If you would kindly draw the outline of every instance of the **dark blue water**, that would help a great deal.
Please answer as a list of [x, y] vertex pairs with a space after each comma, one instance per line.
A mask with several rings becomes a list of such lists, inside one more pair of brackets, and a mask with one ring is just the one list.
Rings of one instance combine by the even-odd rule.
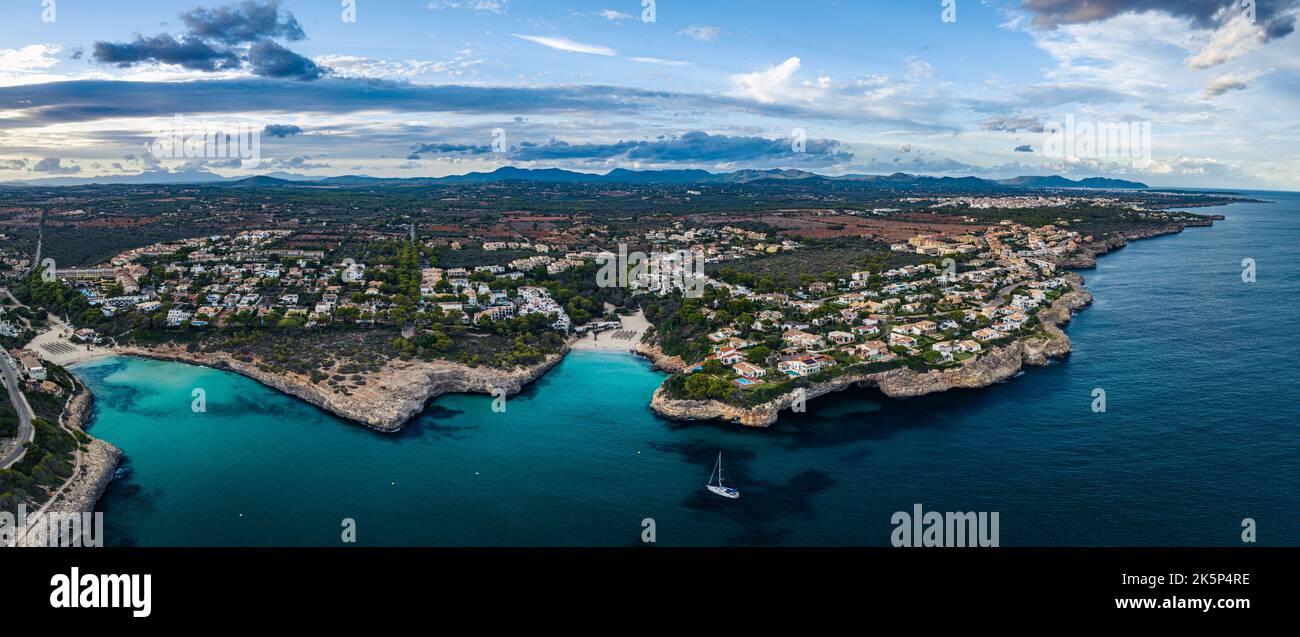
[[[1300, 409], [1296, 403], [1300, 342], [1300, 195], [1259, 192], [1269, 202], [1211, 209], [1229, 217], [1214, 227], [1138, 242], [1101, 259], [1097, 270], [1082, 272], [1097, 300], [1066, 329], [1076, 348], [1068, 360], [987, 389], [896, 402], [862, 389], [811, 402], [808, 414], [787, 415], [770, 430], [666, 422], [645, 406], [660, 377], [635, 358], [576, 352], [499, 414], [484, 396], [445, 396], [398, 436], [375, 435], [230, 373], [153, 361], [112, 359], [77, 368], [98, 396], [93, 433], [123, 447], [131, 472], [111, 487], [102, 502], [110, 543], [153, 545], [338, 545], [343, 517], [356, 519], [360, 545], [638, 545], [644, 518], [654, 518], [660, 545], [888, 545], [891, 514], [919, 503], [936, 511], [998, 511], [1002, 545], [1239, 545], [1242, 518], [1256, 519], [1260, 545], [1300, 545]], [[719, 449], [743, 498], [731, 502], [706, 493], [703, 486]], [[194, 414], [189, 408], [193, 387], [208, 390], [208, 413]], [[1257, 261], [1257, 282], [1241, 282], [1242, 259]], [[1092, 412], [1094, 388], [1106, 391], [1107, 412]]]

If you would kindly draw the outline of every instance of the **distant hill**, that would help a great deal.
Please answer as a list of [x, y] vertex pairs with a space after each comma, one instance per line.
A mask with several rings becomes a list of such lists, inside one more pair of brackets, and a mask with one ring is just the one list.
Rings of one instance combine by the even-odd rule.
[[56, 187], [98, 184], [112, 185], [119, 184], [181, 184], [192, 183], [196, 184], [224, 182], [229, 179], [217, 174], [205, 171], [193, 171], [167, 172], [157, 171], [131, 175], [105, 176], [89, 178], [81, 177], [56, 177], [6, 182], [2, 185]]
[[1147, 189], [1147, 185], [1142, 183], [1117, 179], [1094, 177], [1077, 180], [1073, 180], [1063, 177], [1055, 175], [1051, 176], [1025, 176], [999, 181], [998, 183], [1009, 186], [1037, 188], [1093, 188], [1116, 189]]
[[742, 170], [726, 173], [713, 173], [699, 169], [645, 170], [614, 169], [604, 174], [579, 172], [556, 168], [530, 169], [507, 166], [488, 172], [478, 172], [442, 177], [380, 178], [361, 175], [350, 175], [322, 178], [279, 172], [250, 177], [226, 178], [206, 171], [142, 173], [138, 175], [86, 178], [64, 177], [8, 182], [3, 185], [20, 186], [70, 186], [92, 184], [213, 184], [232, 187], [255, 188], [311, 185], [341, 187], [354, 187], [372, 185], [404, 185], [475, 184], [520, 181], [563, 183], [652, 184], [689, 184], [830, 183], [847, 183], [891, 189], [926, 189], [977, 192], [1022, 189], [1055, 189], [1082, 188], [1135, 190], [1148, 188], [1144, 183], [1108, 178], [1096, 177], [1074, 180], [1060, 176], [1025, 176], [1001, 180], [991, 180], [975, 177], [937, 177], [899, 173], [888, 175], [853, 174], [838, 176], [825, 176], [798, 169]]

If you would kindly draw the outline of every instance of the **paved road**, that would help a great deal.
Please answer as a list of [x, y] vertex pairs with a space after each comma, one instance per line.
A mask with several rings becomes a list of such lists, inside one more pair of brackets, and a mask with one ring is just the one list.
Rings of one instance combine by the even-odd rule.
[[19, 417], [19, 430], [18, 443], [13, 450], [0, 459], [0, 469], [7, 468], [22, 459], [25, 452], [24, 443], [33, 440], [32, 414], [24, 396], [22, 395], [18, 378], [13, 362], [7, 353], [0, 353], [0, 370], [12, 404]]

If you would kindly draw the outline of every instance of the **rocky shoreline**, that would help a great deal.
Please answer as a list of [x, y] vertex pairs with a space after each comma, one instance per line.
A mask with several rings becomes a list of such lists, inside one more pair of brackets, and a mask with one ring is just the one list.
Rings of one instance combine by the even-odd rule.
[[[1070, 290], [1037, 314], [1048, 336], [1025, 338], [992, 350], [955, 368], [919, 372], [904, 367], [880, 372], [846, 375], [805, 388], [805, 398], [810, 399], [855, 386], [874, 386], [890, 398], [908, 398], [960, 388], [982, 388], [1007, 379], [1019, 373], [1025, 365], [1040, 366], [1070, 353], [1070, 341], [1059, 326], [1069, 322], [1076, 311], [1090, 305], [1094, 297], [1082, 287], [1083, 278], [1073, 273], [1065, 275], [1072, 285]], [[754, 427], [766, 427], [776, 422], [780, 411], [790, 408], [795, 400], [793, 392], [754, 407], [742, 407], [714, 400], [697, 401], [668, 398], [661, 386], [653, 395], [650, 407], [659, 415], [676, 420], [718, 420]]]
[[1202, 220], [1170, 224], [1153, 228], [1129, 232], [1122, 232], [1106, 239], [1086, 244], [1082, 247], [1079, 253], [1070, 257], [1055, 260], [1058, 267], [1077, 269], [1091, 269], [1097, 267], [1096, 258], [1126, 246], [1129, 242], [1161, 236], [1181, 233], [1186, 227], [1208, 227], [1213, 225], [1213, 216]]
[[[122, 456], [120, 449], [105, 441], [91, 437], [91, 442], [86, 445], [81, 455], [81, 465], [79, 471], [46, 509], [47, 513], [60, 514], [92, 512], [98, 500], [111, 481]], [[81, 386], [79, 391], [68, 401], [64, 411], [62, 424], [65, 429], [83, 432], [92, 415], [93, 395], [88, 388]]]
[[567, 348], [534, 365], [507, 370], [470, 366], [446, 361], [390, 360], [377, 371], [365, 375], [366, 384], [344, 395], [301, 374], [268, 372], [259, 367], [256, 361], [246, 362], [224, 352], [209, 353], [191, 352], [182, 347], [169, 345], [158, 347], [121, 347], [116, 350], [117, 354], [204, 366], [240, 374], [348, 420], [381, 432], [390, 433], [398, 431], [412, 418], [424, 410], [430, 400], [447, 393], [491, 393], [496, 389], [504, 389], [507, 395], [517, 394], [529, 383], [539, 378], [564, 358]]

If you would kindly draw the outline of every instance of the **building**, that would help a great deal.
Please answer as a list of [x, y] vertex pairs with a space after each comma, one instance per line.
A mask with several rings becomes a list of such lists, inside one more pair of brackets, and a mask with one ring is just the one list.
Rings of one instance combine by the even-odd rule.
[[31, 379], [35, 381], [44, 381], [47, 377], [47, 370], [43, 366], [37, 354], [29, 350], [20, 350], [15, 353], [15, 358], [19, 365], [20, 371], [25, 374]]
[[819, 354], [805, 354], [782, 359], [778, 364], [778, 369], [788, 375], [802, 377], [812, 375], [835, 365], [835, 360], [831, 357]]
[[841, 345], [852, 343], [855, 339], [854, 334], [848, 332], [838, 331], [832, 331], [828, 333], [827, 338], [836, 344]]

